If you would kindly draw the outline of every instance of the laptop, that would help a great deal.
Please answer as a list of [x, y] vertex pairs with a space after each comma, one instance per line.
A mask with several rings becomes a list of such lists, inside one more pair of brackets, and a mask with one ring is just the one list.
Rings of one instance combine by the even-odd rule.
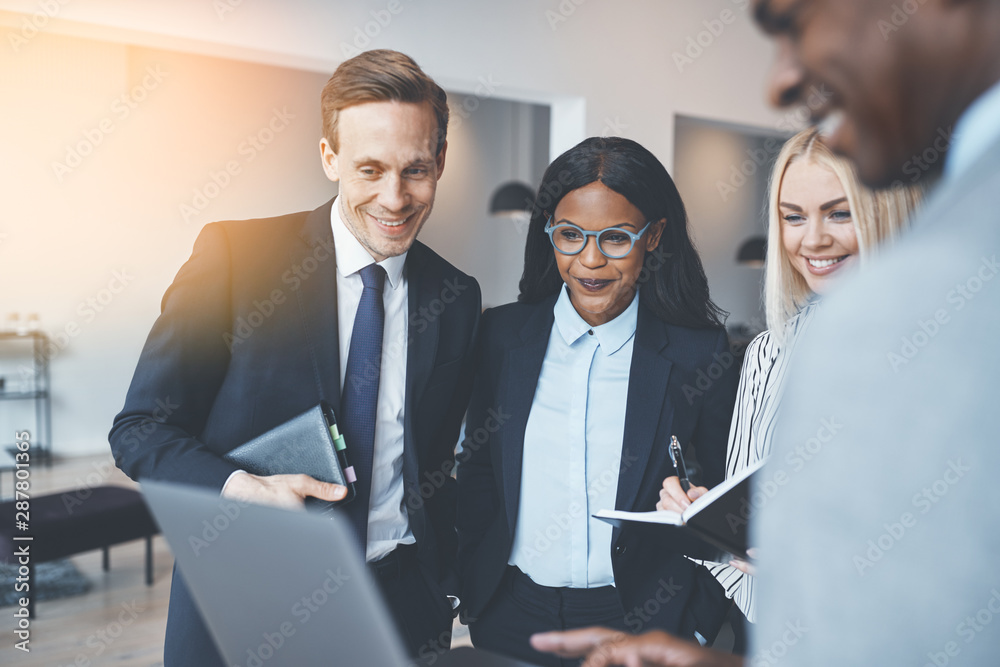
[[408, 657], [398, 632], [373, 579], [361, 557], [348, 519], [338, 512], [323, 516], [234, 501], [200, 488], [148, 480], [140, 485], [146, 501], [170, 546], [178, 566], [213, 639], [228, 665], [235, 667], [308, 667], [316, 665], [408, 667], [433, 664], [439, 667], [532, 667], [528, 664], [464, 646], [444, 653], [430, 646], [422, 662]]

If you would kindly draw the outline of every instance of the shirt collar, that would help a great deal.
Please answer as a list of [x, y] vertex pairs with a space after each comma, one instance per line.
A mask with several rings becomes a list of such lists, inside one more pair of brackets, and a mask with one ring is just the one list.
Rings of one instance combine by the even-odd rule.
[[566, 344], [571, 346], [592, 330], [603, 353], [608, 356], [618, 351], [633, 337], [637, 324], [638, 302], [638, 291], [625, 311], [614, 319], [604, 324], [594, 327], [587, 323], [579, 314], [571, 303], [568, 289], [564, 285], [554, 307], [554, 317], [557, 328]]
[[951, 146], [945, 162], [945, 177], [952, 180], [966, 171], [992, 146], [1000, 139], [1000, 80], [984, 93], [964, 112], [955, 126]]
[[[338, 195], [331, 208], [331, 223], [334, 239], [336, 263], [338, 272], [345, 277], [356, 273], [366, 266], [370, 265], [374, 259], [344, 223], [340, 213], [340, 200]], [[377, 263], [384, 269], [391, 289], [395, 289], [400, 284], [407, 254], [406, 252], [400, 255], [391, 257]]]

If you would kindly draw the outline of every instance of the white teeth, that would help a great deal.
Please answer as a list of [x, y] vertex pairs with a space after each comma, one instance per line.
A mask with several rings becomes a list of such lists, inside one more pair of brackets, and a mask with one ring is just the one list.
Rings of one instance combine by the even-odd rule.
[[842, 261], [847, 257], [839, 257], [841, 258], [819, 260], [811, 259], [807, 258], [808, 263], [815, 268], [825, 268]]
[[381, 224], [390, 227], [395, 227], [403, 225], [408, 219], [408, 217], [402, 220], [398, 221], [392, 221], [384, 220], [376, 218], [377, 221]]
[[820, 134], [823, 138], [828, 138], [835, 134], [845, 120], [845, 115], [843, 111], [839, 110], [835, 110], [828, 114], [817, 126]]

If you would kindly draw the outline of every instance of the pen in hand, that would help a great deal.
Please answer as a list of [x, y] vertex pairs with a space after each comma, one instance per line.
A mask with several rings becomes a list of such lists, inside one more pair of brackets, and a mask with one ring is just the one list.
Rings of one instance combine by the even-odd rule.
[[691, 483], [689, 479], [687, 469], [684, 460], [681, 446], [675, 435], [672, 435], [669, 449], [670, 457], [679, 480], [682, 489], [686, 494], [691, 487]]

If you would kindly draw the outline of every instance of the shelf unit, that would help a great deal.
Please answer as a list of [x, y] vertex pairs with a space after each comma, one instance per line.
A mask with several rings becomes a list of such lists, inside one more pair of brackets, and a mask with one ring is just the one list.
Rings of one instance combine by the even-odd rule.
[[[0, 332], [0, 345], [5, 347], [21, 344], [26, 348], [30, 342], [31, 365], [19, 364], [17, 376], [5, 376], [4, 388], [0, 390], [0, 406], [3, 402], [29, 400], [34, 402], [35, 416], [34, 429], [30, 429], [32, 446], [32, 460], [51, 464], [51, 390], [48, 358], [49, 338], [44, 332], [36, 331], [23, 332]], [[11, 429], [6, 429], [2, 432], [5, 447], [10, 448], [6, 441], [9, 434], [22, 429], [22, 425], [14, 425]], [[16, 358], [19, 354], [15, 351], [11, 356]], [[24, 356], [28, 354], [28, 349], [24, 349]]]

